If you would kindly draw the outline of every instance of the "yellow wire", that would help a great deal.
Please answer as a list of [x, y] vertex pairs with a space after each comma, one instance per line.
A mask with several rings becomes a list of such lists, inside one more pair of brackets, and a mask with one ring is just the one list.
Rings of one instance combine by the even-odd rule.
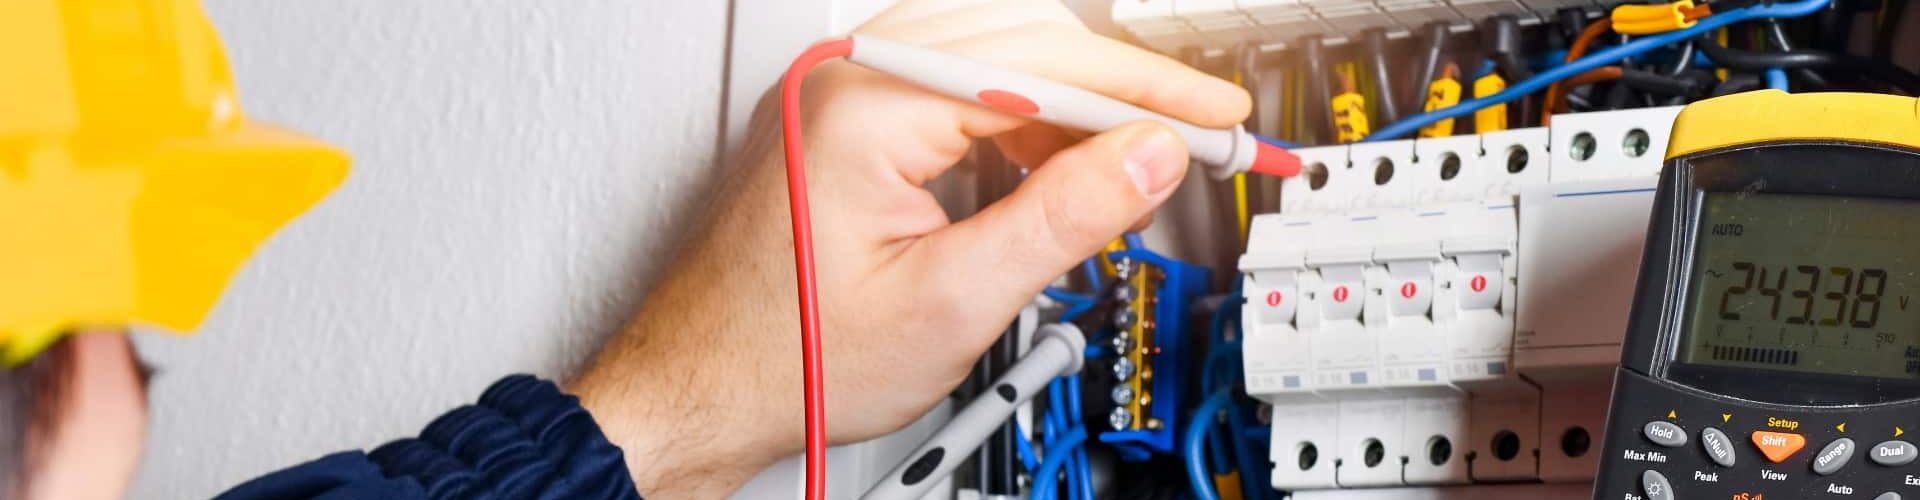
[[1108, 257], [1109, 254], [1125, 250], [1126, 248], [1124, 237], [1112, 241], [1099, 253], [1096, 259], [1103, 276], [1108, 277], [1116, 275], [1117, 271], [1113, 263]]
[[[1728, 31], [1725, 27], [1718, 30], [1716, 35], [1718, 43], [1722, 46], [1726, 46], [1728, 41]], [[1715, 69], [1715, 76], [1721, 81], [1725, 81], [1729, 77], [1729, 72], [1725, 67]]]
[[[1243, 248], [1246, 244], [1249, 230], [1249, 207], [1247, 183], [1245, 173], [1236, 173], [1232, 178], [1237, 226], [1238, 230], [1237, 234], [1240, 244]], [[1244, 85], [1244, 75], [1237, 71], [1233, 75], [1233, 80], [1236, 85]]]

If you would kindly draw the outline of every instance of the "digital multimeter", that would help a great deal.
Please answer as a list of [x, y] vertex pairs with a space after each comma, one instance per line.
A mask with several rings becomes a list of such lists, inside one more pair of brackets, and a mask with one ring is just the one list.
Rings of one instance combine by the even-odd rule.
[[1765, 90], [1690, 104], [1676, 119], [1653, 210], [1632, 313], [1615, 382], [1593, 498], [1609, 500], [1920, 499], [1920, 319], [1920, 100], [1898, 96], [1836, 93], [1791, 95]]

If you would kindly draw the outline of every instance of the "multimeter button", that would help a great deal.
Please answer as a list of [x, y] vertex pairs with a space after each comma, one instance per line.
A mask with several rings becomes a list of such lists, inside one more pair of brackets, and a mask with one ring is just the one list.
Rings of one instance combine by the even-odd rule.
[[1755, 431], [1751, 436], [1753, 442], [1768, 460], [1774, 463], [1781, 463], [1802, 449], [1806, 443], [1804, 436], [1798, 434], [1766, 431]]
[[1813, 471], [1821, 475], [1829, 475], [1841, 469], [1849, 462], [1855, 451], [1855, 442], [1849, 438], [1840, 438], [1826, 445], [1813, 459]]
[[1647, 470], [1642, 473], [1641, 484], [1648, 500], [1675, 500], [1670, 483], [1664, 475], [1654, 470]]
[[1874, 500], [1901, 500], [1902, 496], [1895, 492], [1886, 492], [1875, 497]]
[[1900, 466], [1914, 462], [1917, 456], [1920, 456], [1920, 449], [1916, 449], [1916, 445], [1903, 441], [1892, 440], [1879, 443], [1870, 450], [1869, 457], [1873, 462], [1885, 466]]
[[1735, 465], [1736, 459], [1733, 448], [1732, 442], [1728, 436], [1716, 428], [1709, 427], [1701, 430], [1701, 445], [1711, 460], [1722, 467], [1731, 467]]
[[1643, 432], [1647, 439], [1656, 444], [1667, 447], [1679, 447], [1687, 444], [1688, 438], [1683, 429], [1677, 425], [1666, 421], [1652, 421], [1645, 425]]

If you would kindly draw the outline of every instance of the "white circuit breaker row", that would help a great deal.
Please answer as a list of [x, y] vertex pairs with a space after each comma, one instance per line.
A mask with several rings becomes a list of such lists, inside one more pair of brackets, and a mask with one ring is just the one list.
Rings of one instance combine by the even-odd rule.
[[1288, 490], [1536, 480], [1590, 481], [1598, 456], [1589, 449], [1601, 439], [1612, 369], [1617, 360], [1657, 173], [1676, 107], [1555, 116], [1552, 127], [1435, 139], [1406, 140], [1298, 150], [1307, 172], [1282, 184], [1280, 213], [1257, 216], [1239, 266], [1244, 275], [1244, 356], [1248, 394], [1272, 404], [1272, 486]]
[[1110, 18], [1150, 46], [1169, 54], [1186, 47], [1223, 48], [1242, 43], [1270, 43], [1290, 41], [1301, 35], [1324, 34], [1334, 37], [1349, 36], [1369, 28], [1385, 28], [1390, 31], [1405, 32], [1434, 21], [1446, 21], [1465, 26], [1494, 15], [1511, 14], [1529, 21], [1547, 17], [1556, 10], [1569, 7], [1598, 7], [1621, 2], [1604, 0], [1114, 0]]

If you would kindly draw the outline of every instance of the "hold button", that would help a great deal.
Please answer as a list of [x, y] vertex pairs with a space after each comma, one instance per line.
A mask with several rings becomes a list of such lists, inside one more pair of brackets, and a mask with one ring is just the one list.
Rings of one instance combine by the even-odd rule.
[[1684, 430], [1679, 426], [1670, 422], [1662, 421], [1650, 421], [1644, 427], [1643, 432], [1646, 438], [1657, 445], [1668, 447], [1677, 447], [1684, 446], [1688, 441], [1688, 437]]

